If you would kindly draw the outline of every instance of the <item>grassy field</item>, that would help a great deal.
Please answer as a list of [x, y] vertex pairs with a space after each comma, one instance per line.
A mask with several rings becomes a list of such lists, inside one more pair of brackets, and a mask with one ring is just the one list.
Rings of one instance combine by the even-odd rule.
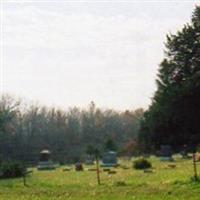
[[[37, 169], [33, 169], [33, 174], [28, 177], [27, 180], [28, 186], [24, 188], [22, 179], [0, 180], [0, 200], [51, 200], [79, 200], [83, 199], [92, 200], [137, 200], [135, 199], [144, 200], [172, 199], [175, 200], [200, 200], [200, 183], [193, 182], [191, 179], [193, 172], [192, 160], [183, 160], [177, 157], [174, 163], [177, 167], [173, 168], [169, 167], [170, 162], [160, 162], [159, 159], [152, 157], [151, 160], [153, 167], [153, 173], [145, 173], [141, 170], [136, 170], [132, 169], [131, 162], [125, 161], [121, 161], [121, 164], [130, 167], [129, 169], [124, 169], [120, 167], [114, 169], [117, 174], [109, 174], [106, 172], [101, 171], [101, 179], [102, 185], [98, 186], [97, 184], [95, 171], [88, 171], [86, 166], [84, 172], [77, 172], [73, 170], [69, 171], [63, 171], [63, 166], [53, 171], [37, 171]], [[198, 169], [200, 174], [200, 164], [198, 164]]]

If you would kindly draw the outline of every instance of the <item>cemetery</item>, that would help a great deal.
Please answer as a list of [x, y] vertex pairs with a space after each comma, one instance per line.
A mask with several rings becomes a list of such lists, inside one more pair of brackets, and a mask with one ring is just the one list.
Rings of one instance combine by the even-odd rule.
[[[26, 180], [26, 186], [24, 186], [22, 178], [0, 180], [0, 188], [1, 200], [11, 200], [30, 199], [37, 200], [39, 195], [40, 199], [51, 199], [52, 196], [59, 196], [60, 200], [71, 199], [75, 200], [82, 199], [105, 199], [109, 200], [111, 199], [115, 200], [122, 199], [144, 199], [148, 200], [163, 199], [184, 199], [198, 200], [199, 198], [200, 183], [198, 181], [194, 181], [193, 176], [193, 166], [191, 158], [183, 159], [181, 155], [173, 155], [174, 160], [173, 162], [169, 161], [161, 162], [160, 157], [150, 156], [147, 160], [152, 164], [151, 168], [138, 170], [133, 168], [133, 162], [140, 158], [134, 158], [130, 161], [118, 157], [118, 167], [107, 167], [100, 166], [100, 175], [101, 185], [97, 184], [95, 165], [86, 165], [79, 163], [72, 165], [66, 165], [59, 167], [54, 170], [37, 170], [37, 168], [31, 168], [32, 173], [27, 175]], [[200, 171], [200, 162], [197, 162], [196, 165], [198, 174]]]
[[112, 0], [98, 1], [41, 0], [36, 1], [26, 0], [1, 0], [0, 4], [1, 8], [1, 33], [0, 42], [1, 46], [0, 81], [0, 200], [200, 200], [200, 42], [200, 0], [174, 1], [116, 1]]

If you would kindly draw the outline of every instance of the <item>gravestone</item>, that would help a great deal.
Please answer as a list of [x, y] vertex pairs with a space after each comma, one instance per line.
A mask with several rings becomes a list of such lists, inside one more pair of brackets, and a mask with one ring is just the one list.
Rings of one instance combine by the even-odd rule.
[[172, 149], [170, 145], [161, 145], [160, 156], [161, 161], [173, 161], [172, 154]]
[[117, 161], [118, 163], [117, 158], [117, 153], [113, 151], [111, 151], [104, 153], [104, 154], [102, 158], [102, 162], [101, 166], [104, 167], [116, 167], [118, 165]]
[[42, 150], [40, 153], [39, 163], [38, 164], [37, 168], [38, 170], [42, 170], [55, 169], [55, 167], [53, 163], [50, 158], [51, 154], [52, 153], [48, 150]]

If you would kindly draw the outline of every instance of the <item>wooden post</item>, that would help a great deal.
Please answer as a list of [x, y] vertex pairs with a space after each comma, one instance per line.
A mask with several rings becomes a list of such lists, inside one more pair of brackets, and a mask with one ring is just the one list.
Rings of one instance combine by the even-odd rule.
[[101, 184], [100, 180], [100, 176], [99, 163], [99, 158], [98, 153], [99, 155], [98, 151], [97, 149], [95, 153], [96, 161], [96, 166], [97, 178], [97, 182], [99, 186]]
[[194, 176], [194, 180], [197, 181], [198, 179], [197, 170], [196, 163], [195, 152], [193, 152], [193, 162]]
[[26, 181], [26, 175], [24, 171], [23, 176], [23, 182], [24, 186], [27, 186]]
[[28, 186], [27, 182], [26, 181], [26, 176], [34, 171], [24, 171], [23, 176], [23, 182], [24, 186]]

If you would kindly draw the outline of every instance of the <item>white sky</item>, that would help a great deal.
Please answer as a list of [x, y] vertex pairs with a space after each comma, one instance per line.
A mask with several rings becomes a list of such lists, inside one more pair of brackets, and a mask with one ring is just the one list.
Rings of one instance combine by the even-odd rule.
[[155, 79], [158, 66], [163, 57], [163, 52], [166, 33], [170, 32], [174, 33], [186, 23], [190, 21], [191, 14], [195, 6], [200, 1], [138, 1], [60, 1], [42, 1], [37, 0], [33, 1], [24, 1], [20, 0], [12, 1], [1, 0], [1, 87], [1, 92], [13, 94], [18, 96], [25, 97], [30, 100], [36, 100], [49, 106], [53, 105], [66, 108], [70, 106], [75, 106], [86, 107], [92, 100], [100, 107], [108, 107], [118, 109], [134, 109], [138, 107], [142, 107], [146, 108], [150, 103], [154, 92], [156, 88], [155, 83]]

